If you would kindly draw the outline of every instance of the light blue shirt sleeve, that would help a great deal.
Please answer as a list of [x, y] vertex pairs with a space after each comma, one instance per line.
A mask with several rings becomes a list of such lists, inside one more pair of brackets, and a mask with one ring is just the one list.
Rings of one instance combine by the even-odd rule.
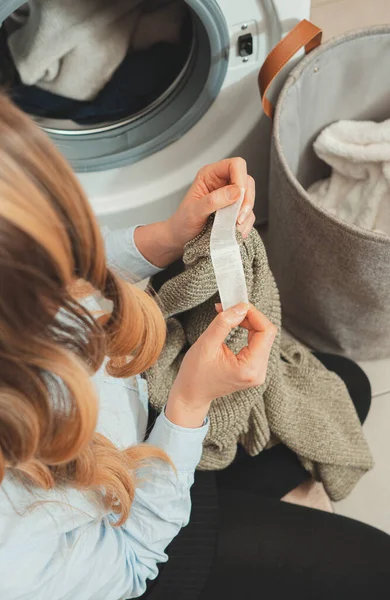
[[102, 234], [104, 239], [108, 264], [110, 268], [123, 278], [132, 282], [135, 280], [144, 279], [151, 277], [162, 270], [152, 264], [141, 254], [136, 245], [134, 239], [134, 233], [138, 225], [133, 227], [121, 230], [116, 230], [112, 231], [107, 227], [102, 227]]
[[[176, 466], [177, 473], [168, 464], [161, 462], [142, 470], [129, 517], [121, 527], [112, 527], [117, 518], [115, 514], [101, 515], [93, 502], [87, 502], [85, 495], [73, 489], [68, 496], [37, 504], [36, 510], [4, 520], [3, 529], [0, 521], [0, 543], [5, 542], [4, 552], [0, 552], [0, 597], [9, 600], [25, 600], [33, 598], [41, 600], [61, 600], [67, 598], [74, 600], [119, 600], [139, 597], [144, 593], [148, 579], [154, 579], [158, 573], [158, 564], [167, 560], [165, 550], [167, 546], [189, 520], [191, 504], [190, 490], [194, 477], [194, 470], [201, 457], [202, 445], [209, 424], [197, 429], [182, 428], [172, 424], [162, 413], [158, 418], [147, 442], [165, 450]], [[12, 504], [13, 494], [6, 489], [6, 494]]]

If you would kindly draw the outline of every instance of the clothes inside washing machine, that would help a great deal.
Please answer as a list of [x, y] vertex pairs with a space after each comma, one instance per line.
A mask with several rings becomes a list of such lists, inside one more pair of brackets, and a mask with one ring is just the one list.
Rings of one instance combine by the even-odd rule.
[[114, 122], [139, 114], [167, 94], [188, 60], [191, 49], [192, 27], [190, 12], [184, 0], [113, 0], [109, 3], [103, 0], [32, 0], [8, 17], [2, 26], [0, 36], [0, 81], [18, 106], [44, 124], [46, 120], [71, 121], [82, 129], [92, 125]]
[[19, 106], [32, 116], [58, 147], [76, 172], [85, 174], [124, 167], [154, 154], [180, 139], [205, 115], [219, 94], [228, 69], [230, 46], [229, 30], [217, 0], [30, 0], [27, 4], [20, 0], [0, 0], [0, 28], [3, 46], [0, 50], [0, 83]]

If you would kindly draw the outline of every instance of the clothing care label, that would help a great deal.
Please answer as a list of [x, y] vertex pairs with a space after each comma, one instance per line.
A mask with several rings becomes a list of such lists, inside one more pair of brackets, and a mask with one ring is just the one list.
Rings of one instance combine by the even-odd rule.
[[211, 233], [210, 244], [210, 253], [223, 309], [223, 311], [242, 302], [248, 303], [248, 298], [247, 289], [242, 261], [239, 246], [236, 239], [235, 230], [237, 220], [245, 194], [245, 188], [241, 188], [241, 192], [239, 200], [234, 204], [217, 211]]

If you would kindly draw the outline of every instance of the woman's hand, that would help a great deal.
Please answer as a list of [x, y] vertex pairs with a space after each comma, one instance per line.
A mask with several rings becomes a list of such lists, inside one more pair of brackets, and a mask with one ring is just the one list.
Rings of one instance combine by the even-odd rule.
[[174, 261], [182, 256], [185, 244], [198, 235], [205, 225], [209, 216], [217, 210], [232, 204], [237, 201], [240, 195], [240, 188], [245, 188], [246, 192], [238, 220], [238, 227], [244, 237], [248, 235], [255, 222], [253, 210], [255, 198], [255, 183], [252, 177], [247, 174], [246, 162], [241, 158], [230, 158], [208, 165], [199, 171], [190, 189], [179, 207], [172, 217], [166, 221], [137, 228], [135, 232], [135, 242], [140, 252], [153, 264], [162, 268]]
[[[187, 427], [197, 427], [201, 426], [214, 399], [242, 390], [261, 385], [265, 382], [271, 348], [278, 330], [265, 316], [252, 306], [241, 304], [222, 313], [220, 305], [217, 309], [219, 314], [186, 354], [170, 394], [166, 409], [166, 416], [173, 423]], [[228, 348], [224, 341], [231, 330], [238, 326], [248, 329], [248, 345], [236, 355]]]
[[253, 210], [255, 198], [255, 183], [253, 178], [247, 174], [247, 168], [245, 160], [241, 158], [229, 158], [206, 166], [199, 171], [190, 189], [178, 209], [168, 221], [168, 224], [172, 230], [172, 237], [178, 241], [182, 247], [202, 231], [209, 216], [217, 210], [232, 204], [239, 199], [241, 187], [246, 189], [245, 195], [238, 220], [238, 227], [244, 237], [248, 235], [255, 222]]

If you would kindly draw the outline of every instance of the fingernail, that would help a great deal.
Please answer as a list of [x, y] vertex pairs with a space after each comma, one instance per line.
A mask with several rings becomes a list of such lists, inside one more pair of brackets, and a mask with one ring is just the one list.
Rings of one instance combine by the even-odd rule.
[[215, 303], [215, 308], [218, 313], [218, 310], [222, 307], [221, 303]]
[[240, 195], [240, 189], [239, 187], [235, 185], [231, 185], [226, 188], [226, 193], [229, 200], [238, 200], [238, 199]]
[[244, 207], [241, 212], [238, 219], [238, 224], [243, 224], [247, 216], [249, 211], [249, 207]]
[[245, 316], [247, 313], [249, 309], [249, 305], [245, 303], [241, 303], [232, 308], [232, 311], [238, 315], [239, 316]]

